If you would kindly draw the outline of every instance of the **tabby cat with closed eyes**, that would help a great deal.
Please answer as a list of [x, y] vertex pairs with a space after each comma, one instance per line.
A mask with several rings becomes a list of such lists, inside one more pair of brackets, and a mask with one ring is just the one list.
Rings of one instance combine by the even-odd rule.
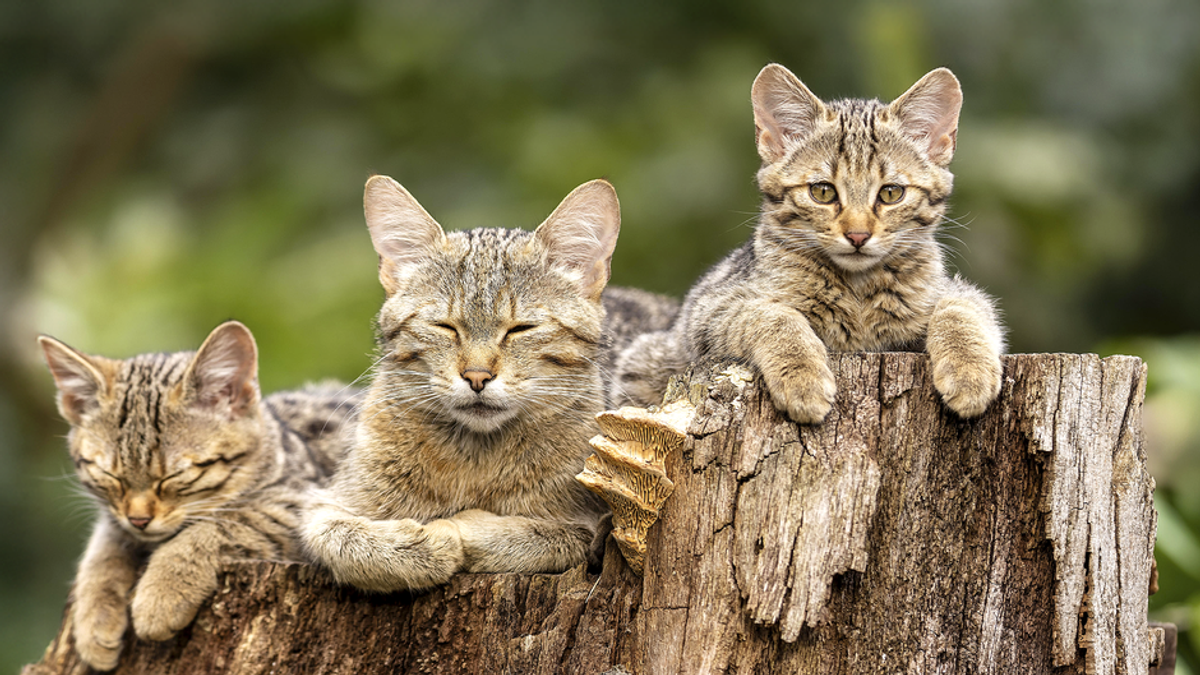
[[[457, 572], [559, 572], [584, 561], [601, 533], [605, 506], [574, 478], [591, 450], [587, 440], [599, 431], [593, 415], [606, 407], [600, 365], [605, 345], [622, 344], [629, 332], [604, 339], [602, 297], [621, 220], [615, 190], [606, 181], [593, 181], [576, 188], [534, 232], [489, 228], [447, 233], [402, 186], [386, 176], [374, 176], [366, 185], [364, 199], [367, 225], [380, 261], [379, 276], [387, 297], [377, 317], [379, 360], [362, 409], [355, 443], [329, 488], [320, 492], [302, 530], [306, 546], [339, 582], [374, 591], [419, 589], [443, 583]], [[619, 301], [623, 315], [637, 316], [638, 293]]]
[[303, 560], [294, 532], [307, 488], [323, 483], [343, 454], [358, 400], [354, 392], [328, 384], [259, 399], [256, 343], [247, 327], [232, 320], [215, 328], [197, 352], [143, 354], [123, 361], [87, 355], [45, 335], [38, 339], [58, 389], [58, 408], [71, 427], [67, 445], [80, 482], [99, 504], [100, 512], [73, 585], [72, 634], [82, 660], [99, 671], [116, 667], [130, 618], [138, 637], [165, 641], [191, 622], [199, 607], [216, 590], [218, 566], [230, 559]]
[[889, 105], [875, 100], [820, 101], [791, 71], [773, 63], [762, 70], [751, 87], [757, 146], [763, 164], [756, 178], [764, 201], [753, 239], [712, 268], [688, 293], [678, 319], [670, 330], [638, 337], [618, 358], [617, 379], [631, 400], [642, 405], [659, 403], [668, 378], [693, 361], [728, 358], [744, 360], [759, 370], [776, 406], [798, 423], [821, 423], [833, 405], [835, 386], [827, 351], [927, 350], [935, 386], [950, 410], [967, 419], [981, 414], [999, 393], [1003, 334], [992, 299], [963, 279], [947, 274], [936, 234], [944, 216], [953, 181], [948, 167], [955, 149], [962, 95], [958, 81], [947, 68], [931, 71]]

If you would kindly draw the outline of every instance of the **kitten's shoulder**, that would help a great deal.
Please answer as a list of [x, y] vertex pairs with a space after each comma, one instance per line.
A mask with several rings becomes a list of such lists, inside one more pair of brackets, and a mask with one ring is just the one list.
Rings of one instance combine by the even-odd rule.
[[281, 424], [308, 445], [327, 474], [331, 472], [338, 461], [344, 456], [364, 395], [361, 389], [335, 381], [329, 380], [318, 383], [306, 385], [300, 389], [274, 393], [264, 398], [264, 405]]
[[614, 347], [619, 348], [641, 333], [664, 330], [671, 326], [679, 312], [680, 303], [677, 299], [635, 288], [621, 287], [610, 287], [605, 290], [602, 299], [606, 315], [604, 324], [606, 335], [610, 336]]

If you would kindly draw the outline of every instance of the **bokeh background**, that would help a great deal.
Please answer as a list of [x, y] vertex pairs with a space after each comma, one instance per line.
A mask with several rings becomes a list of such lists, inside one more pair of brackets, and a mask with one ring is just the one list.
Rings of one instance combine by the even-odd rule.
[[[395, 176], [447, 227], [502, 226], [533, 228], [575, 185], [602, 175], [616, 184], [625, 222], [613, 266], [613, 282], [680, 295], [705, 268], [749, 236], [757, 203], [749, 85], [764, 63], [781, 61], [822, 97], [867, 96], [892, 99], [933, 66], [951, 66], [965, 89], [951, 226], [945, 231], [958, 269], [1002, 299], [1014, 351], [1137, 353], [1151, 366], [1146, 422], [1159, 511], [1161, 592], [1153, 598], [1154, 615], [1188, 628], [1200, 614], [1200, 234], [1200, 4], [1194, 0], [929, 0], [921, 2], [685, 1], [326, 0], [137, 2], [121, 0], [0, 1], [0, 616], [0, 672], [36, 659], [54, 634], [91, 515], [74, 493], [50, 380], [33, 340], [44, 331], [84, 350], [112, 356], [196, 347], [214, 325], [232, 316], [248, 323], [260, 341], [263, 389], [276, 390], [327, 377], [355, 379], [369, 363], [372, 315], [382, 297], [361, 212], [361, 186], [373, 171]], [[1196, 672], [1197, 632], [1183, 639], [1184, 673]]]

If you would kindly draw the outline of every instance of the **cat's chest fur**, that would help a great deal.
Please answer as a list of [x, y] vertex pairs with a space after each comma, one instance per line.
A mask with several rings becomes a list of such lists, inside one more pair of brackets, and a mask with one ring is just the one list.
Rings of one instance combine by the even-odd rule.
[[587, 448], [587, 439], [598, 431], [589, 414], [573, 421], [555, 420], [553, 432], [535, 425], [514, 424], [494, 436], [479, 436], [433, 424], [401, 423], [410, 431], [402, 435], [394, 433], [398, 422], [386, 415], [375, 417], [368, 406], [358, 441], [360, 448], [370, 448], [351, 459], [344, 476], [369, 476], [371, 484], [382, 487], [377, 491], [358, 493], [357, 511], [378, 518], [415, 518], [419, 520], [447, 517], [465, 509], [482, 509], [500, 515], [525, 515], [551, 517], [564, 513], [564, 503], [578, 501], [579, 490], [572, 476], [582, 467], [582, 449]]
[[755, 265], [756, 286], [766, 290], [774, 300], [798, 310], [806, 317], [814, 331], [830, 350], [841, 352], [921, 349], [930, 317], [937, 299], [937, 284], [943, 273], [939, 261], [922, 258], [890, 260], [866, 271], [848, 273], [818, 259], [768, 260]]

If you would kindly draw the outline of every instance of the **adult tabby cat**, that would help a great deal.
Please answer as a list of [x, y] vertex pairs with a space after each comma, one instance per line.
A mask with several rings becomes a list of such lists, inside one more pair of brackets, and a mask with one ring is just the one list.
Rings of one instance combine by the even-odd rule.
[[947, 168], [954, 152], [962, 95], [958, 81], [948, 69], [934, 69], [889, 105], [875, 100], [820, 101], [788, 69], [772, 64], [763, 69], [751, 87], [757, 145], [763, 164], [756, 178], [763, 198], [760, 220], [752, 240], [731, 254], [700, 279], [686, 297], [680, 317], [670, 331], [638, 338], [618, 359], [618, 381], [645, 384], [625, 387], [641, 405], [657, 403], [668, 376], [692, 361], [717, 358], [743, 359], [759, 369], [776, 406], [798, 423], [821, 423], [831, 408], [836, 390], [826, 351], [928, 350], [934, 383], [948, 407], [962, 417], [979, 416], [996, 397], [1000, 387], [1003, 334], [991, 298], [959, 277], [947, 276], [935, 232], [943, 218], [953, 179]]
[[137, 636], [163, 641], [190, 623], [199, 607], [216, 588], [218, 566], [228, 559], [296, 560], [303, 557], [294, 533], [306, 489], [328, 477], [347, 446], [344, 437], [358, 400], [345, 390], [329, 386], [273, 395], [260, 402], [255, 341], [246, 326], [232, 320], [215, 328], [197, 352], [145, 354], [122, 361], [86, 355], [48, 336], [38, 338], [57, 386], [59, 411], [71, 425], [67, 444], [81, 484], [96, 498], [102, 508], [74, 582], [73, 636], [81, 658], [99, 671], [115, 668], [130, 617]]
[[375, 176], [365, 185], [365, 217], [380, 261], [379, 276], [387, 297], [377, 318], [379, 359], [363, 408], [355, 444], [303, 526], [305, 545], [342, 582], [373, 591], [419, 589], [443, 583], [455, 572], [557, 572], [586, 560], [606, 508], [574, 478], [589, 451], [588, 439], [599, 431], [593, 416], [605, 406], [599, 365], [604, 310], [601, 301], [619, 228], [619, 206], [612, 186], [596, 180], [576, 188], [535, 232], [482, 228], [447, 234], [404, 188], [388, 177]]

